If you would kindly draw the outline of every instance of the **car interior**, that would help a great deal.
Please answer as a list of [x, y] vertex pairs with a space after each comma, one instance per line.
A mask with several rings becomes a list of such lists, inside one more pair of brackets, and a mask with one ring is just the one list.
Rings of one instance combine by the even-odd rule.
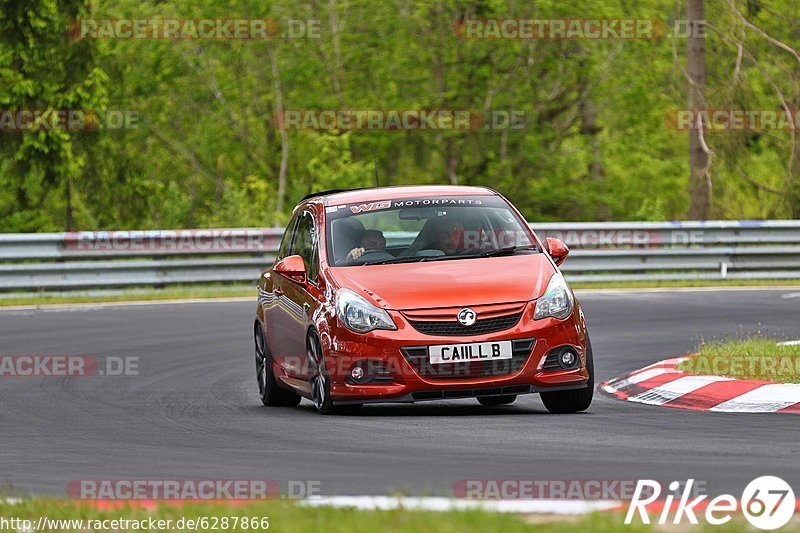
[[[518, 223], [507, 210], [490, 208], [466, 209], [407, 208], [390, 212], [364, 214], [334, 219], [331, 224], [331, 241], [334, 266], [360, 265], [369, 262], [405, 257], [434, 257], [446, 255], [435, 243], [435, 230], [442, 226], [452, 225], [462, 234], [458, 254], [467, 254], [503, 246], [496, 236], [518, 228]], [[362, 239], [369, 230], [379, 231], [386, 240], [386, 248], [366, 250], [357, 260], [347, 259], [351, 250], [362, 247]]]

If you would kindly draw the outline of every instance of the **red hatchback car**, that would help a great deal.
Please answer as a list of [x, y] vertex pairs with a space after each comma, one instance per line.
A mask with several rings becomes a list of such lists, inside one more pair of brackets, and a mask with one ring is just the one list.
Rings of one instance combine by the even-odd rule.
[[373, 402], [411, 402], [475, 397], [482, 405], [511, 404], [519, 394], [539, 393], [549, 412], [577, 412], [589, 408], [593, 394], [593, 358], [582, 310], [558, 268], [569, 252], [564, 242], [554, 239], [539, 240], [518, 211], [503, 197], [491, 189], [459, 186], [416, 186], [324, 192], [307, 197], [295, 208], [272, 267], [259, 280], [257, 318], [255, 322], [255, 357], [260, 397], [266, 406], [297, 405], [303, 396], [311, 400], [319, 413], [352, 411]]

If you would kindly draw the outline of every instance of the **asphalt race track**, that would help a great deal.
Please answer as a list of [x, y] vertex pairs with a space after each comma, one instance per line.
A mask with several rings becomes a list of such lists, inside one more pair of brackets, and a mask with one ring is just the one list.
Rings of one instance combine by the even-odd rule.
[[[252, 342], [253, 303], [204, 303], [0, 312], [0, 355], [46, 354], [139, 357], [139, 376], [75, 378], [0, 377], [0, 483], [36, 492], [63, 496], [71, 479], [257, 479], [321, 481], [322, 494], [385, 494], [399, 489], [412, 494], [450, 495], [455, 482], [462, 479], [627, 480], [650, 478], [666, 481], [694, 478], [706, 482], [709, 493], [738, 492], [754, 477], [777, 474], [796, 487], [800, 484], [800, 417], [794, 415], [702, 413], [632, 404], [597, 393], [590, 411], [576, 415], [547, 415], [537, 395], [523, 396], [510, 406], [490, 408], [471, 400], [405, 405], [369, 406], [354, 418], [316, 415], [307, 400], [297, 408], [264, 408], [257, 397]], [[685, 353], [701, 339], [759, 332], [800, 339], [800, 289], [580, 293], [593, 341], [598, 382], [661, 359]]]

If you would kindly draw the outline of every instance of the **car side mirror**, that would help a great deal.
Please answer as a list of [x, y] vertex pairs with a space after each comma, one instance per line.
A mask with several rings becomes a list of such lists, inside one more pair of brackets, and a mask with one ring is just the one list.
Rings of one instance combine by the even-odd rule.
[[305, 283], [306, 279], [306, 271], [303, 259], [300, 255], [291, 255], [282, 259], [275, 264], [273, 268], [274, 271], [287, 278], [298, 283]]
[[551, 237], [546, 238], [546, 243], [549, 255], [550, 255], [558, 267], [561, 265], [569, 254], [569, 248], [562, 240]]

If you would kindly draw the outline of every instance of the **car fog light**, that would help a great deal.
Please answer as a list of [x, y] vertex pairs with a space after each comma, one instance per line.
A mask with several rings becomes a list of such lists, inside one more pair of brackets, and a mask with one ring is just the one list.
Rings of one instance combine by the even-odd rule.
[[560, 356], [560, 363], [563, 368], [570, 368], [574, 366], [577, 360], [577, 355], [573, 351], [569, 350], [565, 350]]
[[359, 366], [355, 366], [350, 372], [352, 379], [356, 381], [360, 381], [364, 377], [365, 373], [363, 368]]

